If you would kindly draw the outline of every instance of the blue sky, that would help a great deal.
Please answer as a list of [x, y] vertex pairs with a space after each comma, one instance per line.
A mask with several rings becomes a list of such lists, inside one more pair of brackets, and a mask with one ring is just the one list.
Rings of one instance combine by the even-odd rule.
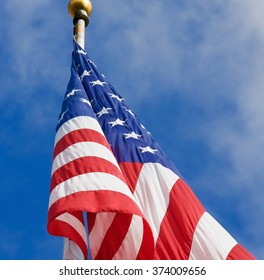
[[[205, 207], [230, 233], [240, 243], [259, 259], [264, 259], [264, 190], [263, 186], [264, 178], [264, 78], [264, 20], [262, 14], [264, 3], [258, 0], [228, 0], [202, 1], [166, 0], [162, 1], [142, 0], [94, 0], [90, 24], [86, 32], [86, 50], [111, 83], [133, 109], [183, 175]], [[0, 259], [62, 259], [62, 240], [47, 234], [46, 228], [51, 166], [55, 129], [62, 101], [70, 75], [72, 43], [72, 21], [67, 12], [68, 1], [11, 0], [0, 3], [1, 13], [0, 24], [3, 38], [0, 43], [1, 92], [0, 97], [0, 176], [1, 180], [0, 197]]]

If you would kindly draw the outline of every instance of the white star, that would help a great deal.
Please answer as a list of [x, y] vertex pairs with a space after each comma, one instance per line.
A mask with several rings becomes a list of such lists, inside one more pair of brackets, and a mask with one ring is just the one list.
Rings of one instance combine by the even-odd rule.
[[93, 81], [89, 83], [93, 85], [91, 86], [94, 87], [96, 85], [104, 86], [104, 84], [108, 84], [106, 82], [102, 82], [99, 80], [95, 80], [97, 81]]
[[134, 118], [135, 116], [135, 115], [131, 110], [126, 108], [127, 107], [122, 107], [124, 108], [126, 112], [130, 113]]
[[59, 118], [58, 123], [59, 123], [63, 120], [64, 116], [67, 112], [68, 111], [70, 110], [68, 108], [67, 110], [62, 113], [61, 112], [61, 117]]
[[85, 55], [88, 54], [83, 50], [77, 50], [77, 53]]
[[116, 99], [120, 102], [121, 102], [125, 99], [124, 98], [120, 98], [120, 97], [114, 94], [110, 93], [108, 93], [110, 96], [110, 98]]
[[159, 151], [157, 149], [153, 149], [149, 146], [145, 146], [147, 147], [138, 147], [141, 151], [141, 153], [144, 153], [148, 152], [154, 154], [155, 154], [155, 152]]
[[89, 105], [90, 107], [91, 105], [91, 104], [88, 100], [84, 98], [81, 98], [78, 100]]
[[71, 96], [73, 96], [76, 92], [80, 92], [82, 90], [78, 89], [74, 89], [66, 95], [65, 100]]
[[136, 133], [134, 131], [130, 133], [126, 133], [122, 134], [125, 136], [125, 139], [130, 139], [131, 138], [139, 140], [138, 139], [143, 135], [140, 135]]
[[112, 122], [107, 122], [112, 125], [112, 127], [119, 125], [124, 126], [124, 123], [127, 121], [123, 121], [118, 118], [117, 120], [116, 118], [116, 120]]
[[105, 114], [109, 114], [108, 110], [109, 111], [113, 109], [111, 108], [107, 108], [103, 107], [101, 111], [96, 114], [98, 117], [98, 118]]
[[90, 76], [91, 72], [94, 72], [91, 70], [89, 71], [85, 70], [84, 71], [80, 78], [81, 80], [82, 81], [84, 77], [89, 76]]

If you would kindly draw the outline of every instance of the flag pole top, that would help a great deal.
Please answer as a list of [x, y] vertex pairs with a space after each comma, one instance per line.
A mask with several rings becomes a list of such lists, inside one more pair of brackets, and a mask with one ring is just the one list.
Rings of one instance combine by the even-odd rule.
[[79, 11], [82, 10], [86, 12], [88, 16], [91, 14], [92, 10], [92, 5], [90, 1], [91, 0], [70, 0], [68, 6], [68, 11], [70, 15], [74, 18]]
[[85, 28], [88, 26], [89, 22], [89, 17], [92, 11], [92, 5], [90, 1], [91, 0], [70, 0], [68, 6], [68, 11], [71, 16], [72, 16], [74, 25], [74, 37], [76, 42], [84, 49], [85, 43]]

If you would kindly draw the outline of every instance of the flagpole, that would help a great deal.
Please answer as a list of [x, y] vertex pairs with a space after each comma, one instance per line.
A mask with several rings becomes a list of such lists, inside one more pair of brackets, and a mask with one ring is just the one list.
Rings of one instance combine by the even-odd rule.
[[85, 47], [85, 28], [88, 26], [89, 22], [89, 17], [92, 11], [92, 5], [90, 1], [91, 0], [70, 0], [68, 6], [68, 10], [69, 14], [73, 17], [74, 31], [74, 37], [77, 43], [84, 49]]
[[[74, 29], [73, 31], [75, 40], [82, 49], [86, 48], [85, 47], [85, 29], [89, 23], [89, 17], [92, 11], [92, 5], [90, 0], [70, 0], [68, 4], [68, 11], [70, 15], [71, 15], [73, 19]], [[64, 238], [64, 242], [63, 259], [66, 260], [80, 260], [84, 259], [83, 254], [77, 244], [68, 238]]]

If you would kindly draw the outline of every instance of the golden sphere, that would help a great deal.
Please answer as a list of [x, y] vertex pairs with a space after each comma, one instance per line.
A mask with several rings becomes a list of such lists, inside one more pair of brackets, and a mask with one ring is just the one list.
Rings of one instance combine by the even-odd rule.
[[77, 11], [81, 10], [81, 9], [87, 12], [88, 16], [91, 14], [92, 10], [92, 5], [90, 1], [91, 0], [70, 0], [68, 6], [68, 10], [69, 14], [73, 17], [75, 17]]

